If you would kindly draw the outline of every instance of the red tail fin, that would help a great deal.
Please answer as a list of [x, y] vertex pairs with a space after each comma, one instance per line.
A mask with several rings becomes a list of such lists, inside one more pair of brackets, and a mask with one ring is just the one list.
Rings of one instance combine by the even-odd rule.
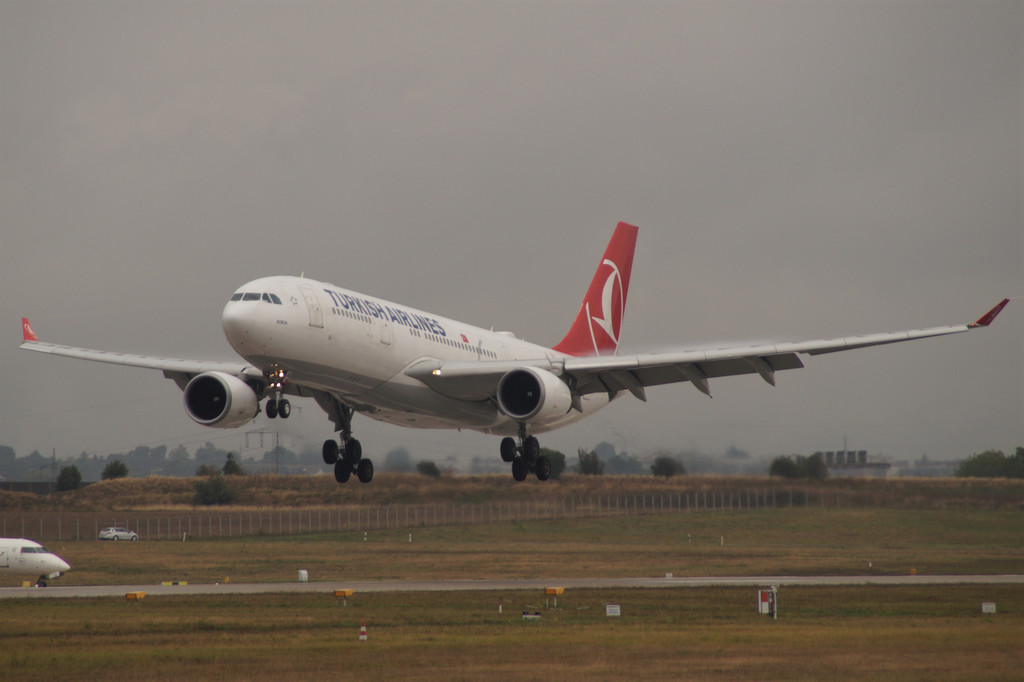
[[36, 334], [32, 328], [28, 318], [24, 317], [22, 318], [23, 334], [23, 342], [38, 342], [39, 340]]
[[557, 351], [576, 356], [606, 355], [614, 353], [618, 345], [627, 296], [638, 228], [620, 221], [614, 232], [570, 330], [562, 341], [552, 348]]

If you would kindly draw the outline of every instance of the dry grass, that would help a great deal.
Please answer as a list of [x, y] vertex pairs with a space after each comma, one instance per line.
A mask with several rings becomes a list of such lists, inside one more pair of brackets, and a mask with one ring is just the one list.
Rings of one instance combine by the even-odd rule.
[[[339, 486], [330, 474], [310, 476], [285, 476], [267, 475], [232, 477], [227, 480], [238, 493], [235, 509], [304, 508], [387, 505], [602, 498], [626, 495], [655, 495], [745, 493], [775, 495], [780, 504], [788, 504], [791, 495], [796, 505], [822, 506], [878, 506], [890, 508], [971, 508], [1024, 509], [1024, 481], [999, 479], [835, 479], [820, 481], [796, 481], [767, 477], [701, 476], [661, 478], [650, 476], [591, 476], [567, 475], [559, 480], [540, 482], [532, 478], [518, 484], [507, 475], [427, 477], [415, 474], [381, 473], [368, 486], [353, 482]], [[192, 508], [195, 479], [148, 477], [97, 482], [82, 489], [44, 496], [0, 491], [0, 511], [100, 511]]]
[[[505, 680], [844, 679], [849, 680], [1018, 679], [1024, 652], [1018, 645], [1024, 621], [1024, 592], [1019, 586], [936, 588], [787, 588], [780, 593], [780, 620], [775, 624], [755, 613], [753, 589], [585, 590], [566, 592], [558, 610], [544, 608], [540, 596], [531, 593], [357, 594], [347, 607], [327, 595], [148, 598], [136, 606], [120, 600], [28, 600], [6, 604], [0, 628], [0, 666], [19, 680], [61, 679], [68, 681], [117, 678], [128, 680], [274, 680], [311, 679], [342, 674], [348, 679], [389, 680]], [[622, 617], [609, 620], [603, 612], [609, 600], [621, 605]], [[980, 615], [981, 601], [996, 601], [1000, 611], [994, 616]], [[542, 612], [540, 621], [523, 621], [518, 614], [525, 609]], [[358, 641], [359, 625], [366, 621], [370, 640]], [[497, 615], [498, 598], [503, 600], [505, 616]]]
[[[1024, 586], [786, 588], [780, 590], [780, 620], [775, 624], [756, 613], [754, 588], [568, 590], [559, 600], [560, 609], [546, 609], [540, 592], [404, 593], [357, 593], [346, 607], [332, 596], [303, 594], [148, 598], [135, 605], [122, 599], [12, 600], [2, 602], [0, 668], [17, 680], [298, 680], [334, 677], [374, 680], [509, 680], [842, 679], [847, 680], [1018, 679], [1024, 660]], [[520, 577], [651, 575], [847, 574], [864, 572], [870, 559], [875, 573], [1016, 573], [1024, 563], [1024, 518], [1019, 512], [795, 508], [734, 513], [682, 514], [494, 524], [416, 530], [410, 544], [407, 531], [357, 532], [174, 542], [105, 543], [81, 541], [53, 547], [74, 565], [64, 584], [153, 583], [168, 580], [292, 581], [301, 567], [315, 580]], [[605, 602], [621, 604], [622, 618], [606, 618]], [[523, 621], [518, 614], [526, 609], [543, 613], [539, 621]], [[998, 614], [983, 617], [979, 605], [996, 601]], [[368, 622], [370, 641], [358, 642], [359, 624]]]
[[[60, 581], [65, 584], [111, 584], [181, 580], [211, 583], [229, 577], [234, 581], [294, 581], [297, 569], [307, 569], [312, 580], [427, 579], [586, 576], [735, 575], [906, 574], [912, 569], [924, 574], [1018, 573], [1024, 565], [1024, 515], [1015, 512], [798, 508], [736, 512], [691, 513], [534, 522], [511, 522], [433, 528], [262, 536], [168, 542], [106, 543], [86, 540], [46, 543], [72, 564], [73, 570]], [[19, 585], [21, 579], [4, 577], [0, 584]]]

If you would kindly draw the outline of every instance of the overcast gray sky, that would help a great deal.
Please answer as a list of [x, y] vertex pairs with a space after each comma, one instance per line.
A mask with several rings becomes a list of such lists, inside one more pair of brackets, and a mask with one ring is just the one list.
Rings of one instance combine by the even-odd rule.
[[[205, 430], [185, 417], [178, 388], [159, 373], [20, 352], [20, 316], [28, 315], [44, 341], [209, 360], [234, 357], [220, 330], [220, 310], [237, 285], [263, 275], [298, 273], [551, 345], [564, 335], [617, 220], [641, 226], [622, 341], [631, 348], [819, 338], [972, 321], [1003, 297], [1024, 294], [1024, 4], [1017, 2], [178, 2], [0, 1], [0, 255], [3, 391], [0, 395], [0, 444], [64, 456], [178, 442], [245, 450], [244, 431]], [[955, 459], [986, 449], [1024, 446], [1024, 300], [1014, 302], [992, 328], [977, 333], [808, 359], [807, 369], [779, 374], [777, 389], [751, 377], [713, 381], [710, 400], [688, 385], [652, 389], [645, 405], [628, 396], [593, 417], [541, 440], [568, 453], [606, 440], [634, 454], [692, 447], [715, 453], [733, 445], [760, 455], [852, 447], [897, 458]], [[354, 427], [368, 457], [405, 445], [416, 459], [497, 457], [497, 439], [470, 433], [407, 430], [358, 417]], [[319, 445], [332, 426], [311, 400], [288, 422], [256, 422]]]

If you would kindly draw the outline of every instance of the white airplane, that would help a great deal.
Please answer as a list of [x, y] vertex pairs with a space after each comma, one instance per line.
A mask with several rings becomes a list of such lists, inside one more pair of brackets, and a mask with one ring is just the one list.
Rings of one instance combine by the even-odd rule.
[[38, 543], [26, 539], [0, 538], [0, 575], [20, 575], [37, 576], [36, 585], [45, 588], [47, 579], [53, 579], [61, 576], [70, 569], [70, 565], [60, 557], [50, 552]]
[[551, 349], [519, 339], [509, 332], [495, 332], [304, 277], [276, 276], [254, 280], [239, 287], [223, 309], [222, 324], [227, 340], [245, 362], [204, 362], [97, 351], [40, 342], [27, 319], [23, 317], [24, 349], [77, 358], [160, 370], [183, 390], [186, 413], [205, 427], [233, 428], [248, 424], [262, 409], [268, 418], [287, 418], [292, 410], [287, 396], [312, 397], [328, 415], [341, 437], [323, 443], [323, 462], [333, 465], [336, 479], [344, 484], [354, 472], [363, 483], [373, 479], [373, 463], [362, 457], [361, 443], [352, 436], [352, 416], [357, 412], [385, 422], [409, 427], [467, 429], [503, 436], [499, 453], [519, 482], [533, 472], [541, 481], [549, 477], [550, 461], [541, 455], [536, 435], [575, 422], [626, 392], [646, 402], [645, 387], [687, 381], [710, 397], [709, 380], [731, 375], [754, 374], [774, 386], [776, 371], [804, 367], [800, 357], [963, 332], [988, 326], [1008, 303], [1006, 298], [973, 323], [838, 339], [623, 355], [618, 349], [638, 227], [618, 223], [568, 334]]

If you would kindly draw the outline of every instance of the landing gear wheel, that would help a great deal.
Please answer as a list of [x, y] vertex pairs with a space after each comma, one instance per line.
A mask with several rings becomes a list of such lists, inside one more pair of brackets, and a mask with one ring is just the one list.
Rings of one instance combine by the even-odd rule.
[[531, 436], [523, 439], [523, 456], [529, 464], [536, 462], [540, 454], [540, 448], [539, 443], [536, 437]]
[[356, 471], [357, 476], [362, 483], [368, 483], [372, 480], [374, 471], [372, 461], [368, 459], [363, 459], [359, 461]]
[[265, 411], [267, 418], [272, 419], [276, 418], [278, 415], [279, 408], [277, 400], [272, 398], [267, 400], [265, 408]]
[[344, 459], [351, 467], [355, 467], [362, 457], [362, 452], [361, 443], [355, 439], [350, 439], [345, 442]]
[[512, 466], [512, 474], [515, 481], [520, 482], [525, 480], [529, 472], [529, 466], [525, 459], [521, 457], [513, 459]]
[[277, 406], [278, 416], [282, 419], [286, 419], [291, 415], [291, 410], [290, 401], [286, 399], [282, 399], [278, 401]]
[[502, 439], [500, 446], [500, 452], [502, 460], [507, 463], [511, 462], [515, 459], [516, 451], [516, 447], [515, 440], [509, 436]]
[[545, 456], [540, 456], [537, 460], [534, 467], [536, 476], [541, 482], [549, 479], [551, 471], [551, 463], [549, 458]]
[[47, 583], [44, 579], [40, 578], [36, 583], [36, 587], [44, 588], [47, 587]]
[[334, 473], [337, 483], [347, 483], [352, 473], [352, 468], [343, 461], [337, 461], [334, 467]]
[[333, 440], [327, 440], [323, 442], [322, 454], [323, 460], [326, 465], [333, 465], [338, 462], [340, 449], [337, 441]]

